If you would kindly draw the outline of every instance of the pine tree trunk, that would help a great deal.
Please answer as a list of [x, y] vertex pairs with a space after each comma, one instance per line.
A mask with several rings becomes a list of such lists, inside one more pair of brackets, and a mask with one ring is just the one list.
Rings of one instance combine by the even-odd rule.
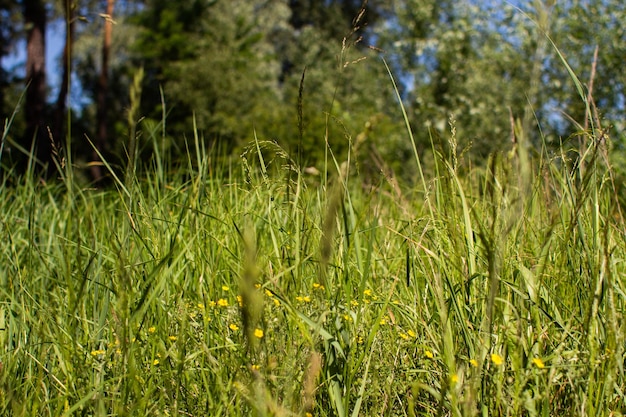
[[63, 69], [60, 88], [56, 102], [52, 133], [54, 141], [58, 144], [63, 143], [63, 139], [65, 134], [65, 128], [67, 104], [67, 98], [69, 90], [71, 71], [71, 60], [72, 48], [74, 40], [74, 10], [70, 0], [64, 0], [66, 27], [66, 40], [63, 52]]
[[[21, 144], [26, 150], [30, 150], [33, 143], [36, 150], [35, 155], [42, 164], [41, 168], [45, 168], [46, 174], [50, 174], [52, 170], [51, 143], [47, 133], [44, 118], [46, 94], [45, 49], [46, 14], [44, 2], [40, 0], [24, 0], [23, 4], [24, 10], [24, 21], [27, 32], [27, 59], [26, 78], [27, 86], [25, 106], [26, 129]], [[22, 168], [26, 168], [27, 160]]]
[[[98, 82], [97, 97], [97, 127], [96, 146], [98, 150], [102, 155], [106, 155], [108, 148], [107, 106], [109, 61], [112, 37], [113, 12], [114, 10], [115, 0], [107, 0], [107, 5], [103, 33], [102, 60], [102, 64]], [[95, 181], [101, 180], [103, 176], [103, 168], [101, 164], [95, 163], [91, 165], [91, 172]], [[93, 151], [93, 156], [94, 162], [100, 161], [97, 152]]]

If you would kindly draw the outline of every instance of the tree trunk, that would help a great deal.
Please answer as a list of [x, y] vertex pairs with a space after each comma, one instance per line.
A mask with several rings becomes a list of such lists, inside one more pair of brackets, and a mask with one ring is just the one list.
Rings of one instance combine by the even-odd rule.
[[[112, 36], [113, 15], [115, 0], [107, 0], [107, 5], [103, 31], [102, 64], [98, 82], [97, 95], [97, 132], [95, 144], [99, 152], [104, 156], [108, 148], [107, 106], [108, 84], [109, 60]], [[95, 150], [92, 155], [95, 163], [91, 164], [91, 172], [95, 181], [101, 180], [103, 176], [103, 168], [102, 164], [96, 163], [101, 160]]]
[[53, 138], [56, 143], [63, 143], [63, 138], [65, 134], [65, 120], [67, 105], [67, 96], [69, 91], [71, 72], [71, 58], [74, 39], [74, 7], [71, 3], [71, 0], [64, 0], [64, 6], [66, 25], [66, 38], [63, 53], [63, 69], [60, 88], [56, 102], [52, 133]]
[[[25, 106], [26, 129], [21, 144], [26, 150], [30, 150], [33, 144], [36, 150], [34, 154], [42, 165], [45, 174], [50, 174], [52, 170], [52, 146], [45, 128], [44, 117], [46, 94], [45, 49], [46, 12], [43, 0], [24, 0], [23, 4], [24, 10], [24, 22], [27, 29], [27, 45], [26, 78], [27, 86]], [[25, 163], [22, 168], [26, 167]]]

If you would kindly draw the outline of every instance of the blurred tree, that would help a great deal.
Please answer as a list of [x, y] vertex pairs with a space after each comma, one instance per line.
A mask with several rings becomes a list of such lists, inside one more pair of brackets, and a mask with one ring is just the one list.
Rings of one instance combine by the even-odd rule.
[[35, 155], [45, 171], [50, 175], [52, 168], [52, 149], [51, 142], [46, 130], [45, 116], [46, 100], [46, 86], [45, 50], [46, 24], [47, 18], [44, 0], [23, 0], [24, 27], [27, 33], [26, 42], [27, 57], [26, 64], [26, 98], [24, 107], [26, 123], [26, 128], [20, 144], [26, 150], [35, 149]]
[[[15, 0], [0, 0], [0, 62], [1, 64], [11, 51], [15, 43], [19, 29], [20, 24], [19, 19], [19, 3]], [[7, 103], [6, 96], [6, 91], [9, 87], [14, 77], [8, 69], [0, 65], [0, 120], [4, 120], [8, 118], [16, 103]]]
[[[612, 124], [617, 128], [613, 131], [614, 137], [624, 131], [626, 116], [626, 74], [624, 70], [624, 60], [626, 53], [626, 2], [614, 0], [590, 1], [586, 0], [574, 0], [567, 2], [556, 2], [553, 29], [550, 33], [559, 48], [580, 79], [592, 93], [593, 98], [605, 120], [607, 127]], [[569, 78], [566, 69], [553, 54], [550, 64], [546, 66], [547, 95], [556, 98], [560, 104], [558, 109], [563, 116], [559, 120], [557, 132], [562, 135], [568, 134], [567, 126], [570, 119], [581, 123], [585, 118], [585, 108]], [[597, 46], [598, 54], [593, 82], [591, 83], [592, 69], [594, 61], [594, 51]]]
[[102, 179], [104, 173], [101, 165], [97, 163], [100, 159], [98, 152], [102, 155], [106, 155], [109, 148], [108, 125], [108, 109], [107, 98], [109, 86], [109, 61], [111, 50], [112, 38], [113, 16], [115, 0], [106, 0], [106, 10], [104, 14], [104, 22], [101, 55], [101, 65], [97, 88], [97, 131], [95, 143], [95, 148], [92, 152], [92, 158], [91, 173], [94, 180], [99, 181]]
[[69, 92], [72, 69], [72, 52], [74, 40], [75, 24], [75, 14], [76, 4], [70, 0], [63, 0], [63, 15], [65, 23], [65, 43], [61, 60], [61, 66], [62, 70], [61, 77], [61, 83], [55, 105], [51, 129], [51, 135], [55, 142], [59, 144], [64, 142], [66, 131], [66, 125], [67, 97]]
[[211, 139], [218, 139], [229, 149], [252, 137], [254, 129], [261, 137], [267, 134], [266, 128], [274, 117], [273, 110], [279, 107], [277, 84], [279, 67], [273, 55], [272, 46], [267, 42], [265, 34], [283, 22], [287, 14], [279, 1], [257, 4], [244, 0], [216, 1], [196, 25], [200, 33], [190, 34], [187, 40], [189, 46], [188, 56], [175, 59], [166, 69], [167, 80], [165, 84], [166, 97], [172, 97], [186, 114], [180, 120], [182, 129], [188, 132], [192, 127], [192, 117], [195, 116], [198, 128]]
[[91, 179], [99, 180], [105, 174], [97, 154], [85, 136], [91, 141], [112, 167], [121, 166], [125, 158], [125, 145], [128, 134], [128, 127], [124, 116], [129, 106], [129, 87], [136, 62], [132, 61], [131, 46], [137, 35], [137, 28], [128, 21], [130, 16], [144, 6], [138, 3], [120, 0], [114, 2], [108, 1], [83, 0], [77, 12], [78, 20], [73, 60], [76, 77], [78, 81], [73, 100], [81, 106], [72, 118], [74, 137], [74, 148], [82, 162], [89, 161]]
[[[380, 92], [378, 80], [387, 80], [382, 63], [374, 61], [358, 62], [367, 55], [376, 56], [368, 50], [363, 38], [368, 36], [366, 16], [377, 14], [361, 10], [361, 2], [349, 1], [318, 2], [277, 0], [247, 1], [195, 1], [173, 9], [168, 2], [153, 0], [139, 14], [136, 20], [142, 30], [135, 47], [136, 54], [147, 70], [147, 85], [144, 98], [145, 112], [154, 118], [161, 117], [161, 99], [157, 94], [161, 85], [169, 104], [168, 131], [175, 136], [191, 132], [193, 116], [199, 129], [211, 140], [218, 139], [226, 150], [248, 142], [256, 132], [257, 137], [276, 139], [295, 156], [298, 146], [311, 162], [323, 157], [326, 136], [339, 154], [349, 148], [349, 135], [359, 133], [372, 116], [387, 109], [393, 94]], [[302, 139], [297, 120], [300, 111], [305, 127]], [[303, 97], [300, 97], [300, 82], [305, 68]]]
[[[569, 75], [550, 41], [550, 37], [583, 82], [588, 82], [595, 45], [600, 45], [599, 64], [594, 92], [600, 108], [605, 107], [612, 120], [623, 120], [624, 78], [620, 63], [625, 55], [624, 3], [613, 0], [577, 0], [558, 3], [552, 0], [536, 0], [520, 3], [519, 7], [498, 2], [398, 0], [391, 2], [389, 24], [378, 28], [382, 46], [390, 52], [397, 72], [404, 75], [405, 93], [417, 139], [423, 152], [430, 147], [430, 138], [448, 135], [450, 118], [455, 119], [457, 136], [461, 147], [470, 145], [476, 162], [515, 139], [512, 134], [512, 119], [521, 120], [524, 132], [536, 146], [544, 140], [558, 144], [560, 136], [571, 134], [576, 129], [569, 120], [584, 121], [584, 105], [570, 79]], [[447, 140], [437, 141], [445, 147]]]

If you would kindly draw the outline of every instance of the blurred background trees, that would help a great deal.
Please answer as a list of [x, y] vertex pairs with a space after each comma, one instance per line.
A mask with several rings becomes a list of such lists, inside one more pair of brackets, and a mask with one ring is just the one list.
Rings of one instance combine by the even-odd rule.
[[[599, 48], [592, 91], [604, 125], [611, 128], [615, 147], [623, 146], [625, 96], [623, 63], [626, 56], [626, 6], [618, 0], [533, 0], [512, 2], [480, 1], [395, 0], [365, 4], [358, 0], [195, 0], [174, 3], [162, 0], [1, 0], [0, 5], [0, 102], [3, 123], [17, 110], [6, 135], [3, 158], [4, 171], [25, 161], [19, 156], [33, 147], [42, 164], [50, 164], [50, 143], [64, 144], [69, 136], [79, 164], [99, 160], [86, 138], [90, 139], [111, 162], [123, 164], [128, 143], [127, 111], [138, 104], [140, 151], [149, 159], [154, 144], [149, 137], [158, 136], [165, 152], [183, 157], [196, 130], [207, 147], [217, 147], [223, 155], [238, 154], [253, 137], [276, 142], [304, 165], [319, 165], [329, 149], [341, 159], [352, 149], [372, 172], [389, 169], [410, 180], [414, 173], [406, 169], [412, 150], [382, 57], [389, 63], [406, 107], [420, 153], [429, 154], [432, 139], [444, 149], [453, 123], [459, 145], [477, 165], [490, 153], [512, 145], [512, 125], [518, 122], [534, 146], [557, 144], [580, 132], [585, 108], [550, 40], [554, 42], [584, 84], [589, 87], [595, 48]], [[43, 28], [43, 45], [65, 45], [39, 76], [33, 72], [33, 32]], [[144, 68], [140, 103], [130, 103], [129, 90], [139, 68]], [[103, 174], [94, 163], [90, 175], [96, 179]]]

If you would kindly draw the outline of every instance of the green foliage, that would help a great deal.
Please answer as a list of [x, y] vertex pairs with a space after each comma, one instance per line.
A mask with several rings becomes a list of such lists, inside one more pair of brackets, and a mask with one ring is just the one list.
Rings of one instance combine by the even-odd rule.
[[15, 415], [281, 415], [355, 416], [360, 415], [618, 415], [623, 412], [624, 362], [624, 256], [622, 209], [607, 161], [607, 141], [587, 134], [585, 152], [568, 149], [532, 156], [523, 140], [510, 152], [494, 152], [485, 167], [475, 168], [458, 150], [454, 128], [447, 136], [449, 154], [434, 150], [433, 172], [425, 171], [423, 186], [416, 190], [391, 183], [366, 190], [351, 177], [350, 161], [333, 160], [336, 170], [323, 173], [328, 183], [284, 170], [295, 165], [280, 147], [255, 140], [239, 163], [220, 168], [197, 135], [193, 144], [197, 158], [186, 171], [167, 172], [167, 160], [155, 161], [142, 180], [134, 175], [141, 161], [131, 159], [125, 180], [117, 179], [117, 190], [79, 189], [68, 168], [63, 183], [46, 185], [26, 179], [2, 190], [1, 224], [4, 235], [0, 315], [1, 413]]
[[[334, 3], [329, 9], [318, 2], [289, 3], [281, 1], [263, 3], [215, 1], [194, 3], [173, 9], [156, 1], [134, 19], [141, 28], [141, 35], [135, 45], [135, 54], [147, 69], [146, 114], [157, 121], [162, 117], [162, 99], [155, 96], [159, 84], [164, 87], [165, 100], [169, 103], [168, 116], [168, 131], [175, 136], [189, 135], [192, 118], [206, 141], [220, 143], [223, 149], [235, 149], [245, 143], [255, 134], [260, 138], [276, 140], [293, 155], [301, 151], [305, 163], [318, 164], [323, 161], [325, 144], [329, 142], [336, 153], [345, 155], [350, 147], [351, 138], [363, 130], [368, 120], [388, 114], [391, 95], [381, 93], [376, 80], [385, 80], [384, 69], [373, 52], [367, 52], [360, 36], [365, 24], [364, 15], [352, 22], [359, 14], [359, 7]], [[305, 133], [302, 138], [296, 120], [301, 113]], [[180, 139], [175, 139], [180, 149], [184, 148]]]

